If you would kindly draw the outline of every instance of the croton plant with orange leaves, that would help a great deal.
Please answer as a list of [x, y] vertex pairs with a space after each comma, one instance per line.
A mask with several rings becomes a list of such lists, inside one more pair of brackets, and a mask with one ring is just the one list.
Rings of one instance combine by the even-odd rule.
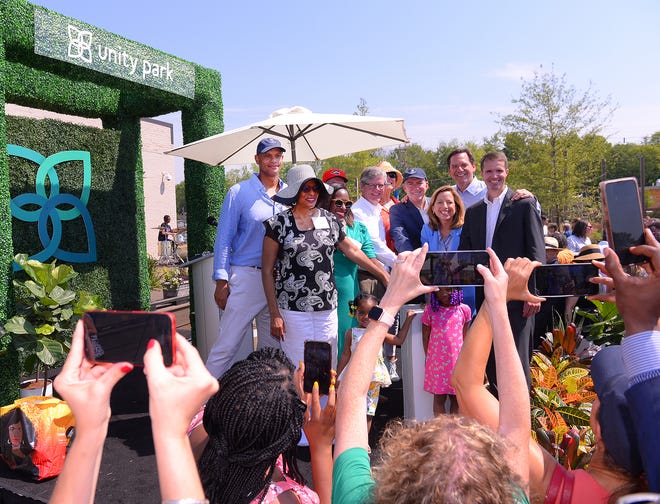
[[572, 322], [565, 327], [561, 318], [553, 330], [543, 338], [540, 348], [534, 351], [530, 368], [532, 383], [531, 396], [532, 434], [539, 443], [567, 468], [578, 468], [584, 466], [589, 460], [594, 438], [589, 425], [591, 404], [596, 397], [589, 369], [590, 358], [595, 352], [592, 344], [581, 337], [579, 328]]

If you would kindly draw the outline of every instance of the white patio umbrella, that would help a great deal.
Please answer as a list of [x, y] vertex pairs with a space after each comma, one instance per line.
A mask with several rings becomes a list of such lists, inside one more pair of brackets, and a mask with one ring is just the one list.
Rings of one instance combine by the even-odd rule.
[[403, 119], [351, 115], [345, 114], [316, 114], [303, 107], [293, 107], [274, 111], [268, 119], [190, 143], [167, 152], [169, 154], [199, 161], [212, 165], [224, 165], [253, 163], [257, 145], [264, 137], [278, 138], [287, 151], [284, 160], [293, 162], [323, 160], [335, 156], [401, 144], [409, 141], [404, 128]]

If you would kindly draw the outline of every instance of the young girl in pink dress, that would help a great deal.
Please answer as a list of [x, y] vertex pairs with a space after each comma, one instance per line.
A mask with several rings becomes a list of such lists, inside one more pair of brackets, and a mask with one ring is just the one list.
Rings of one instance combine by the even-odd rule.
[[422, 317], [422, 328], [423, 344], [426, 357], [424, 386], [424, 390], [434, 395], [433, 410], [435, 416], [445, 413], [445, 403], [448, 396], [450, 401], [450, 413], [458, 413], [458, 404], [455, 393], [450, 383], [451, 374], [461, 349], [464, 337], [471, 319], [471, 308], [462, 302], [462, 289], [443, 287], [430, 295], [430, 302], [426, 307]]

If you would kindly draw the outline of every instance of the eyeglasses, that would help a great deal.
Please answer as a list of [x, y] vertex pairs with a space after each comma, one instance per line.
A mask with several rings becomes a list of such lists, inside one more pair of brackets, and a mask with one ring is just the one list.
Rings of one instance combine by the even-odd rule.
[[314, 184], [315, 185], [306, 185], [301, 188], [301, 191], [304, 193], [308, 193], [312, 191], [316, 192], [317, 194], [320, 192], [320, 188], [318, 185]]
[[333, 199], [332, 202], [335, 206], [335, 207], [340, 208], [345, 207], [346, 209], [350, 209], [354, 203], [350, 201], [346, 201], [338, 199]]
[[379, 183], [374, 184], [368, 183], [364, 183], [361, 185], [368, 187], [374, 188], [379, 190], [384, 188], [385, 186], [385, 184]]

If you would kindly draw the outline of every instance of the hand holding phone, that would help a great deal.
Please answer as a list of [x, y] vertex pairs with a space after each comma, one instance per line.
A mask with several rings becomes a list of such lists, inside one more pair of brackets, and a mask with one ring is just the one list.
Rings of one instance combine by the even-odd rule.
[[643, 256], [635, 255], [629, 252], [629, 247], [644, 244], [644, 226], [637, 180], [631, 177], [604, 181], [599, 183], [604, 215], [604, 227], [610, 248], [614, 249], [620, 260], [621, 264], [625, 265], [643, 262], [647, 259]]
[[489, 268], [490, 260], [488, 252], [484, 250], [473, 251], [428, 252], [420, 274], [420, 279], [422, 284], [446, 287], [463, 286], [483, 286], [484, 282], [482, 275], [477, 270], [478, 263]]
[[85, 355], [88, 360], [96, 363], [107, 362], [111, 363], [128, 361], [137, 366], [144, 366], [143, 357], [150, 339], [155, 339], [160, 343], [165, 366], [171, 366], [175, 361], [175, 343], [176, 325], [174, 316], [169, 312], [89, 311], [82, 316], [84, 331]]
[[304, 343], [304, 360], [305, 368], [303, 382], [303, 392], [312, 393], [314, 382], [318, 382], [320, 394], [328, 394], [331, 381], [332, 353], [332, 347], [329, 342], [321, 341], [306, 340]]
[[599, 285], [589, 281], [590, 278], [597, 277], [599, 273], [598, 268], [590, 263], [573, 263], [571, 264], [559, 264], [541, 265], [534, 269], [532, 277], [534, 281], [529, 283], [535, 290], [535, 294], [542, 297], [557, 297], [588, 296], [599, 294]]

